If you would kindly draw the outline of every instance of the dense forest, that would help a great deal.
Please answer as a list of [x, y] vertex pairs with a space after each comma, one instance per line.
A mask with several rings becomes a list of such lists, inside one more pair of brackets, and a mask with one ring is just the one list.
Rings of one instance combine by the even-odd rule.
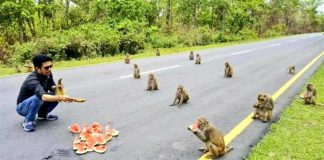
[[65, 60], [106, 56], [126, 53], [135, 54], [142, 50], [149, 48], [167, 48], [177, 46], [192, 46], [243, 40], [284, 35], [324, 31], [324, 14], [315, 10], [324, 2], [320, 0], [0, 0], [0, 61], [2, 65], [16, 65], [38, 53], [43, 53], [51, 55], [57, 60]]

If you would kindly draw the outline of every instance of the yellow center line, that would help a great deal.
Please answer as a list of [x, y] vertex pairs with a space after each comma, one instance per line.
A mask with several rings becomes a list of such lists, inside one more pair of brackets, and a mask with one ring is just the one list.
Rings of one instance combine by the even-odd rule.
[[[251, 117], [252, 117], [254, 112], [252, 112], [237, 125], [224, 137], [225, 145], [227, 145], [247, 127], [253, 120]], [[324, 55], [324, 52], [323, 52], [316, 57], [299, 72], [285, 84], [275, 93], [272, 97], [274, 101], [290, 87], [297, 79], [313, 65], [320, 57]], [[199, 160], [208, 160], [210, 159], [206, 158], [206, 154], [199, 158]]]

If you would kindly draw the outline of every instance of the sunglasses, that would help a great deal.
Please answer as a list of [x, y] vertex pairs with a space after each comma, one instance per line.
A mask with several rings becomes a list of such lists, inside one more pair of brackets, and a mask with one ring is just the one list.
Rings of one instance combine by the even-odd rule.
[[48, 70], [54, 66], [52, 65], [48, 65], [50, 66], [43, 67], [41, 67], [45, 69]]

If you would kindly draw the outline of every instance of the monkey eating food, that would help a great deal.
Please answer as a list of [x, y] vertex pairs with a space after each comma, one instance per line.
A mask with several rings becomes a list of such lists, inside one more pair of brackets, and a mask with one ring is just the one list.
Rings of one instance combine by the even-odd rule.
[[201, 117], [197, 119], [196, 123], [188, 127], [188, 129], [192, 131], [204, 144], [205, 142], [206, 149], [203, 149], [204, 153], [206, 153], [206, 157], [209, 158], [217, 158], [229, 152], [234, 148], [230, 146], [225, 146], [224, 136], [223, 135], [220, 130], [219, 130], [215, 127], [209, 123], [209, 122], [205, 117]]

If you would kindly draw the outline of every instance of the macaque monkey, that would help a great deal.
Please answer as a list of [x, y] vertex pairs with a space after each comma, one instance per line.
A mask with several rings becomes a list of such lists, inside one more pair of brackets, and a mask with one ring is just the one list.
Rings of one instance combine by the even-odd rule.
[[62, 82], [62, 78], [61, 77], [58, 81], [57, 85], [55, 87], [55, 95], [65, 95], [64, 86]]
[[227, 61], [225, 64], [225, 72], [224, 77], [229, 78], [231, 78], [233, 75], [233, 68]]
[[156, 54], [156, 56], [160, 56], [160, 51], [157, 47]]
[[217, 129], [217, 128], [210, 124], [208, 120], [204, 117], [199, 117], [195, 125], [197, 127], [192, 128], [192, 131], [201, 141], [205, 143], [206, 147], [207, 148], [203, 150], [206, 154], [206, 158], [217, 158], [229, 152], [234, 148], [230, 146], [225, 146], [224, 136], [223, 135], [220, 130]]
[[32, 72], [33, 70], [33, 64], [29, 61], [31, 60], [26, 60], [25, 63], [24, 67], [26, 67], [26, 72]]
[[134, 78], [136, 79], [140, 79], [140, 72], [139, 68], [137, 64], [134, 64]]
[[145, 90], [150, 91], [159, 90], [158, 84], [155, 76], [154, 73], [150, 73], [149, 76], [148, 80], [147, 89]]
[[272, 118], [272, 112], [274, 107], [274, 103], [272, 97], [270, 95], [264, 94], [259, 94], [257, 100], [258, 98], [258, 102], [252, 107], [256, 108], [255, 111], [253, 118], [255, 119], [257, 118], [261, 120], [263, 122], [267, 122], [271, 120]]
[[17, 73], [21, 73], [21, 69], [20, 69], [19, 65], [15, 65], [16, 74]]
[[125, 60], [125, 64], [129, 64], [130, 62], [129, 54], [126, 54], [125, 57], [124, 62]]
[[196, 54], [196, 59], [195, 64], [201, 64], [201, 58], [199, 54]]
[[261, 119], [262, 115], [263, 117], [262, 105], [260, 101], [260, 97], [264, 96], [262, 95], [264, 94], [259, 94], [257, 98], [257, 102], [252, 106], [255, 108], [254, 114], [252, 118], [255, 119]]
[[193, 51], [190, 51], [189, 58], [189, 60], [194, 60], [194, 55]]
[[304, 94], [305, 95], [303, 95], [300, 97], [304, 99], [304, 103], [307, 105], [312, 104], [312, 105], [316, 105], [317, 91], [314, 85], [309, 83], [309, 84], [306, 85], [306, 90]]
[[290, 74], [295, 74], [295, 66], [289, 66], [288, 69]]
[[172, 106], [173, 106], [177, 104], [180, 106], [184, 103], [187, 103], [189, 99], [189, 96], [187, 92], [182, 85], [179, 85], [177, 89], [176, 94], [174, 99], [173, 104], [169, 105]]

